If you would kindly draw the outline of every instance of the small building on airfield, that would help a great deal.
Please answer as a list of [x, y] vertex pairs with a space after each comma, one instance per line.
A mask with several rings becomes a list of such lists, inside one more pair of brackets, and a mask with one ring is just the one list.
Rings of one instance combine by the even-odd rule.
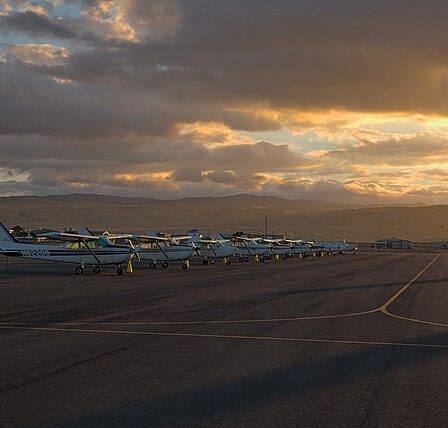
[[376, 248], [381, 249], [379, 248], [398, 249], [412, 249], [413, 247], [413, 241], [397, 238], [395, 238], [391, 237], [393, 238], [388, 238], [380, 239], [376, 241]]

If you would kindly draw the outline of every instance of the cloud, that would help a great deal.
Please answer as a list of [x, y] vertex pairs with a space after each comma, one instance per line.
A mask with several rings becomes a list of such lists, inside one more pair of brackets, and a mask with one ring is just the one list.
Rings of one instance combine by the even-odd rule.
[[1, 51], [0, 58], [5, 62], [21, 61], [20, 62], [41, 66], [48, 65], [56, 66], [64, 64], [68, 57], [68, 51], [66, 48], [45, 44], [20, 44], [18, 45], [6, 45]]
[[448, 155], [448, 136], [444, 136], [427, 134], [422, 133], [410, 137], [388, 138], [378, 141], [366, 139], [360, 139], [357, 145], [346, 144], [342, 145], [338, 150], [326, 152], [326, 155], [333, 160], [340, 160], [346, 163], [361, 163], [367, 165], [372, 165], [372, 163], [383, 164], [390, 166], [402, 166], [423, 165], [426, 163], [432, 163], [445, 162]]
[[275, 5], [269, 0], [211, 2], [207, 0], [104, 0], [12, 1], [0, 0], [0, 36], [5, 39], [0, 49], [0, 171], [14, 171], [12, 176], [0, 173], [3, 192], [51, 192], [72, 190], [177, 196], [200, 194], [224, 194], [246, 191], [300, 197], [353, 200], [386, 200], [445, 197], [446, 178], [440, 172], [447, 166], [448, 146], [448, 72], [445, 52], [448, 33], [445, 21], [448, 5], [437, 1], [420, 2], [404, 0], [367, 2], [340, 0], [337, 5], [323, 0], [284, 0]]
[[14, 12], [6, 15], [0, 16], [0, 27], [2, 32], [10, 32], [14, 34], [22, 34], [29, 35], [32, 37], [47, 37], [61, 39], [71, 39], [75, 37], [76, 33], [69, 29], [64, 23], [62, 19], [63, 18], [56, 20], [43, 13], [39, 13], [32, 10], [27, 10], [23, 12]]

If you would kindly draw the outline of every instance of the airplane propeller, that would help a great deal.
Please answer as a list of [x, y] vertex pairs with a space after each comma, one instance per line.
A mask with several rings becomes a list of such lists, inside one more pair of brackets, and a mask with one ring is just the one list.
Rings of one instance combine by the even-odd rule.
[[198, 256], [201, 256], [200, 252], [200, 248], [193, 242], [191, 242], [191, 244], [194, 250]]
[[128, 239], [127, 242], [128, 240], [129, 245], [131, 248], [133, 253], [139, 262], [140, 261], [141, 261], [140, 255], [136, 248], [135, 247], [132, 241], [133, 240]]

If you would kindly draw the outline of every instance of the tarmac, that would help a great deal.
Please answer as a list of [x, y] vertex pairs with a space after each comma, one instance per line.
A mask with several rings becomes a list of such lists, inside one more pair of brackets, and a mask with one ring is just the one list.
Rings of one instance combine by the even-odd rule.
[[195, 264], [186, 272], [177, 265], [151, 271], [143, 266], [135, 266], [134, 273], [116, 277], [114, 267], [99, 274], [72, 275], [74, 267], [9, 259], [0, 258], [0, 427], [348, 427], [423, 427], [448, 425], [447, 399], [448, 390], [448, 255], [436, 252], [412, 251], [367, 251], [352, 255], [261, 263], [204, 266]]

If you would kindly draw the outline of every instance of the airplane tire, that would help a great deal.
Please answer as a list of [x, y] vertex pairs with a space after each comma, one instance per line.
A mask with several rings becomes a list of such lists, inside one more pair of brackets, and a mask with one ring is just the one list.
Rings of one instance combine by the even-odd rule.
[[120, 266], [118, 267], [117, 268], [117, 275], [120, 276], [124, 274], [124, 271], [122, 267]]
[[228, 259], [226, 262], [226, 265], [230, 265], [231, 263], [230, 259], [229, 261]]
[[156, 269], [157, 266], [155, 262], [151, 262], [149, 265], [149, 269]]
[[258, 260], [263, 263], [264, 261], [265, 263], [265, 259], [266, 260], [264, 256], [263, 256]]
[[207, 259], [203, 259], [202, 262], [203, 265], [205, 266], [209, 264], [209, 261]]
[[182, 269], [186, 270], [187, 268], [188, 270], [188, 267], [187, 263], [183, 262], [182, 265]]
[[83, 275], [84, 273], [84, 268], [81, 266], [77, 266], [75, 269], [75, 274], [78, 275]]
[[239, 259], [238, 259], [240, 263], [244, 262], [244, 257], [239, 257]]
[[97, 274], [101, 273], [101, 267], [97, 265], [94, 265], [93, 267], [93, 271], [96, 275]]
[[216, 264], [215, 263], [215, 260], [214, 259], [210, 259], [209, 263], [212, 265]]
[[244, 257], [244, 262], [248, 262], [249, 261], [249, 257], [245, 256], [247, 257]]
[[167, 269], [168, 267], [168, 262], [164, 261], [161, 263], [162, 267], [162, 268]]

